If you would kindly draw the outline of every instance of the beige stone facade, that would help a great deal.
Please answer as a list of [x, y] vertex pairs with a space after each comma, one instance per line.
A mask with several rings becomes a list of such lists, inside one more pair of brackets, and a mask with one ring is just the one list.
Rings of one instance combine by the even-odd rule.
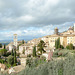
[[33, 46], [35, 45], [30, 44], [26, 43], [28, 44], [24, 44], [20, 46], [19, 47], [19, 53], [22, 54], [23, 54], [23, 50], [24, 52], [24, 53], [26, 56], [30, 54], [32, 54]]
[[[58, 40], [56, 39], [60, 37], [60, 41], [61, 45], [63, 45], [65, 48], [68, 44], [72, 43], [75, 47], [75, 30], [71, 27], [65, 32], [57, 34], [59, 35], [54, 34], [49, 36], [49, 47], [52, 48], [55, 46], [55, 40]], [[74, 26], [74, 28], [75, 28], [75, 27]]]
[[74, 29], [73, 27], [69, 27], [69, 29], [67, 31], [60, 33], [57, 31], [60, 29], [56, 28], [53, 30], [55, 31], [53, 35], [50, 35], [39, 38], [31, 40], [24, 44], [20, 46], [19, 47], [19, 52], [22, 53], [25, 48], [25, 55], [30, 54], [32, 54], [33, 47], [39, 45], [37, 44], [41, 41], [39, 40], [43, 40], [45, 42], [45, 46], [47, 47], [43, 48], [47, 51], [48, 50], [56, 48], [53, 46], [55, 46], [55, 42], [59, 37], [60, 39], [61, 46], [62, 44], [65, 48], [68, 44], [72, 43], [75, 47], [75, 23], [74, 25]]

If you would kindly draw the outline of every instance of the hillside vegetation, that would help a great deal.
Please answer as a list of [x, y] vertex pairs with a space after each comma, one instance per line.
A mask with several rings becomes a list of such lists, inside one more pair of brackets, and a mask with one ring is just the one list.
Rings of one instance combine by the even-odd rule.
[[[37, 60], [35, 59], [29, 59], [33, 61], [29, 61], [32, 63], [30, 64], [28, 63], [25, 69], [20, 72], [17, 74], [14, 75], [73, 75], [75, 74], [75, 62], [74, 64], [75, 60], [75, 51], [73, 50], [67, 50], [64, 49], [60, 50], [56, 50], [53, 55], [55, 55], [52, 57], [56, 59], [57, 60], [52, 59], [54, 60], [48, 62], [44, 62], [45, 61], [45, 57], [43, 61], [44, 63], [40, 63], [38, 58]], [[66, 59], [61, 58], [64, 57]], [[59, 60], [56, 58], [60, 58]], [[37, 63], [38, 60], [39, 63]], [[4, 74], [7, 75], [9, 74]], [[2, 73], [1, 75], [3, 75]], [[13, 75], [15, 74], [11, 74]]]

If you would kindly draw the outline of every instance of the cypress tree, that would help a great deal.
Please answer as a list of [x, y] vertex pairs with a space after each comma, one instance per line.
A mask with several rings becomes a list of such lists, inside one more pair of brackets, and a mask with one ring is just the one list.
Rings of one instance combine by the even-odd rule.
[[70, 43], [70, 47], [69, 47], [71, 51], [73, 49], [73, 45], [74, 44]]
[[26, 43], [24, 42], [26, 41], [22, 40], [22, 44]]
[[55, 44], [56, 49], [58, 49], [58, 43], [56, 39]]
[[36, 55], [36, 46], [34, 46], [33, 51], [33, 57], [37, 56]]
[[13, 57], [14, 55], [13, 48], [11, 54]]
[[55, 41], [55, 45], [56, 49], [61, 48], [62, 48], [60, 42], [60, 38], [59, 38]]
[[4, 43], [4, 49], [6, 49], [6, 45]]
[[16, 53], [16, 49], [14, 52], [14, 64], [17, 63]]
[[0, 48], [2, 48], [2, 44], [0, 42]]
[[58, 38], [58, 48], [60, 48], [60, 38]]

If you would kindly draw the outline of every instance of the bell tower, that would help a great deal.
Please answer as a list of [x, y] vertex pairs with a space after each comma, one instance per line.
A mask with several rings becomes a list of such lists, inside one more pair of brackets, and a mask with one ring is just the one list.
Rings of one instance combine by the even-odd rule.
[[14, 47], [15, 45], [17, 49], [17, 34], [14, 34]]
[[54, 30], [54, 34], [58, 35], [58, 29], [57, 26]]

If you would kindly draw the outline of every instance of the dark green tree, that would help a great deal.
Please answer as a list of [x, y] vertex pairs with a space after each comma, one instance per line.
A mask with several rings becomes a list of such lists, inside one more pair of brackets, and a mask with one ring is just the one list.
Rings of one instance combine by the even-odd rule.
[[16, 53], [16, 49], [14, 52], [14, 64], [17, 63]]
[[57, 50], [58, 48], [57, 39], [56, 41], [55, 39], [55, 46]]
[[74, 48], [72, 43], [71, 43], [65, 47], [68, 48], [66, 49], [73, 50], [73, 48]]
[[8, 63], [8, 64], [13, 65], [14, 63], [14, 58], [11, 54], [9, 57], [8, 55], [8, 61], [7, 59]]
[[12, 48], [12, 50], [11, 55], [14, 56], [14, 52]]
[[45, 47], [45, 43], [42, 39], [38, 45], [38, 52], [39, 50], [42, 55], [42, 52], [45, 52], [44, 47]]
[[69, 49], [69, 45], [67, 45], [66, 48]]
[[2, 48], [2, 44], [0, 42], [0, 48]]
[[33, 49], [33, 57], [36, 57], [36, 46], [34, 46]]
[[24, 42], [26, 41], [22, 40], [22, 44], [26, 43]]
[[69, 48], [71, 50], [73, 50], [73, 45], [74, 44], [70, 43]]
[[59, 38], [55, 41], [55, 45], [56, 49], [61, 48], [63, 49], [64, 48], [60, 43], [60, 38]]
[[6, 45], [4, 43], [4, 49], [6, 49]]
[[0, 55], [5, 55], [7, 51], [6, 49], [1, 49], [0, 51]]

